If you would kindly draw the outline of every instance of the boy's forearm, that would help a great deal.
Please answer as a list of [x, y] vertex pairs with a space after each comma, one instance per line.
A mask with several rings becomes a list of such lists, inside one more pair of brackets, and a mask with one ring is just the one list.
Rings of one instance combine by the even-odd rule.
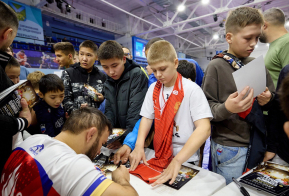
[[181, 151], [176, 155], [175, 159], [181, 164], [187, 161], [202, 145], [210, 135], [210, 124], [209, 119], [200, 119], [204, 122], [200, 122], [200, 125], [198, 126], [197, 127], [191, 135], [187, 142], [185, 144]]
[[140, 123], [138, 135], [136, 143], [135, 148], [144, 148], [144, 143], [147, 136], [149, 132], [153, 121], [152, 119], [147, 119], [149, 118], [142, 117], [142, 119]]

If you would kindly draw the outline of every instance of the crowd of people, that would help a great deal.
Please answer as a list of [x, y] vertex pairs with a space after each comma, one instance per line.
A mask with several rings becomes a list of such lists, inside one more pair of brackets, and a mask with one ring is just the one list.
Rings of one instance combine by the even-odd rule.
[[[141, 176], [154, 186], [164, 183], [169, 180], [170, 185], [174, 182], [181, 165], [186, 162], [200, 167], [202, 160], [202, 151], [205, 142], [211, 135], [211, 161], [212, 171], [222, 175], [228, 184], [232, 181], [232, 177], [239, 178], [246, 169], [251, 169], [263, 161], [271, 160], [289, 166], [289, 79], [287, 75], [289, 68], [289, 34], [285, 28], [285, 15], [279, 8], [272, 8], [262, 13], [255, 8], [243, 7], [231, 11], [226, 19], [225, 27], [228, 50], [216, 55], [209, 64], [204, 75], [200, 75], [200, 65], [183, 60], [178, 60], [176, 51], [172, 44], [161, 38], [155, 38], [149, 41], [145, 48], [145, 54], [148, 64], [145, 70], [133, 61], [131, 51], [112, 40], [106, 41], [98, 47], [94, 42], [87, 40], [80, 44], [78, 54], [70, 42], [62, 42], [54, 44], [55, 58], [62, 71], [61, 78], [54, 74], [44, 74], [38, 70], [24, 77], [30, 81], [40, 100], [32, 109], [28, 108], [26, 100], [21, 98], [22, 110], [17, 117], [0, 115], [1, 160], [0, 165], [1, 176], [0, 189], [3, 195], [17, 194], [26, 195], [138, 195], [130, 183], [129, 173]], [[24, 63], [25, 57], [24, 51], [17, 54], [23, 61], [19, 62], [14, 56], [10, 46], [16, 36], [19, 22], [14, 11], [5, 2], [0, 2], [0, 92], [19, 82], [22, 67], [29, 66]], [[266, 90], [256, 97], [252, 96], [254, 89], [247, 87], [238, 93], [232, 74], [254, 59], [250, 56], [259, 40], [270, 44], [269, 50], [265, 57], [266, 75]], [[91, 163], [100, 152], [101, 147], [105, 146], [110, 149], [118, 149], [114, 156], [114, 164], [131, 162], [129, 171], [122, 165], [112, 173], [112, 180], [108, 179]], [[127, 129], [120, 139], [105, 145], [113, 128]], [[30, 134], [13, 150], [13, 137], [24, 131]], [[155, 150], [155, 158], [146, 161], [145, 150], [146, 146]], [[103, 72], [94, 65], [96, 60], [102, 65]], [[154, 170], [162, 173], [156, 176], [151, 175]], [[44, 58], [42, 66], [50, 66]]]

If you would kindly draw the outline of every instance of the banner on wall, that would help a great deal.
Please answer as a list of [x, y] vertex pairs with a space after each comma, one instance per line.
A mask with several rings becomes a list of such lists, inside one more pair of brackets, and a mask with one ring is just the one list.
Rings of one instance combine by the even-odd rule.
[[15, 39], [16, 41], [20, 41], [29, 43], [33, 43], [37, 44], [44, 45], [44, 38], [42, 20], [42, 14], [40, 9], [30, 6], [17, 2], [9, 0], [2, 0], [6, 3], [16, 12], [19, 21], [19, 25], [17, 35]]
[[14, 56], [20, 64], [22, 66], [24, 66], [28, 68], [32, 68], [49, 69], [58, 69], [59, 67], [58, 63], [56, 62], [55, 57], [56, 57], [54, 53], [42, 52], [38, 51], [34, 51], [18, 49], [14, 49]]

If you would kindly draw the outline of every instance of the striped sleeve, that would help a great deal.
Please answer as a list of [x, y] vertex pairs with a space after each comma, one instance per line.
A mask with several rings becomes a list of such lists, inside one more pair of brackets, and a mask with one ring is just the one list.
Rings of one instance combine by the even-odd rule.
[[103, 193], [108, 187], [109, 186], [114, 182], [108, 179], [104, 176], [102, 177], [101, 177], [96, 180], [92, 184], [83, 195], [84, 196], [101, 196]]
[[23, 118], [17, 118], [18, 126], [18, 131], [22, 131], [27, 128], [28, 124], [28, 123], [27, 119]]

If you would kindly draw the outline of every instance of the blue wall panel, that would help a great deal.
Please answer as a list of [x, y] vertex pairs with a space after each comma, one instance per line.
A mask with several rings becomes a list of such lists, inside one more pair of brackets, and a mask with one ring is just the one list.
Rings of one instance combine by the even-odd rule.
[[[69, 22], [53, 17], [44, 14], [42, 15], [43, 25], [43, 29], [45, 33], [46, 36], [51, 37], [61, 38], [61, 39], [65, 37], [70, 38], [68, 37], [73, 37], [78, 39], [78, 43], [88, 39], [96, 42], [101, 43], [107, 40], [115, 40], [115, 36], [112, 34], [95, 30], [85, 27]], [[46, 25], [49, 23], [49, 26]]]

